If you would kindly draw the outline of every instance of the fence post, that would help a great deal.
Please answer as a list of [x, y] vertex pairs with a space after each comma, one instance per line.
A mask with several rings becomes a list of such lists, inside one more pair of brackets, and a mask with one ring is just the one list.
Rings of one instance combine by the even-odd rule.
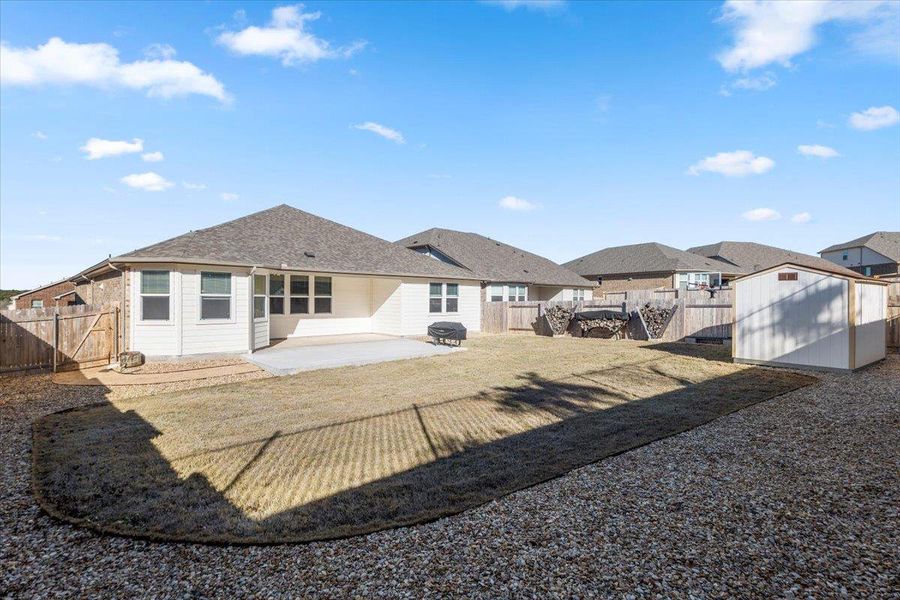
[[57, 372], [58, 351], [59, 333], [59, 314], [58, 310], [54, 313], [53, 332], [53, 373]]
[[119, 308], [117, 305], [114, 309], [114, 326], [113, 330], [114, 344], [114, 356], [115, 360], [118, 360], [119, 352]]

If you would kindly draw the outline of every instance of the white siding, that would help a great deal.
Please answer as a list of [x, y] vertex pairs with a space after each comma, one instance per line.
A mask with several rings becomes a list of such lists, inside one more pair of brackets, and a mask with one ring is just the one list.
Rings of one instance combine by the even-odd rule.
[[394, 279], [373, 279], [372, 284], [372, 332], [393, 335], [399, 335], [401, 330], [402, 298], [401, 281]]
[[[437, 321], [450, 321], [461, 322], [471, 332], [480, 331], [481, 317], [481, 291], [479, 282], [443, 280], [404, 279], [401, 286], [401, 300], [402, 304], [401, 325], [400, 335], [411, 336], [426, 335], [428, 325]], [[429, 313], [429, 285], [431, 281], [445, 283], [459, 283], [458, 313]]]
[[166, 322], [155, 321], [147, 322], [141, 322], [141, 272], [136, 270], [131, 278], [131, 311], [130, 320], [131, 326], [130, 349], [142, 352], [147, 356], [170, 355], [177, 355], [181, 353], [180, 342], [181, 318], [180, 302], [181, 296], [181, 276], [179, 272], [172, 270], [170, 266], [160, 265], [148, 265], [145, 270], [170, 270], [170, 301], [169, 309], [170, 320]]
[[254, 323], [254, 349], [259, 349], [268, 346], [270, 342], [269, 337], [269, 320], [256, 320]]
[[231, 290], [231, 317], [227, 320], [200, 320], [200, 271], [212, 271], [221, 272], [225, 269], [211, 267], [203, 269], [185, 269], [182, 273], [182, 289], [183, 293], [182, 306], [183, 315], [182, 322], [182, 354], [191, 354], [226, 352], [243, 352], [248, 350], [249, 342], [249, 278], [246, 271], [242, 272], [229, 271], [232, 277]]
[[872, 284], [856, 283], [856, 356], [855, 367], [861, 367], [884, 358], [886, 354], [886, 302], [887, 286]]
[[[734, 358], [742, 360], [842, 369], [849, 369], [848, 281], [823, 274], [787, 267], [736, 282], [735, 335]], [[797, 272], [797, 281], [778, 281], [778, 272]]]
[[[310, 314], [302, 315], [271, 315], [271, 337], [276, 338], [366, 333], [372, 332], [371, 279], [366, 277], [332, 276], [332, 314], [313, 314], [313, 298], [310, 296]], [[289, 314], [290, 304], [289, 298], [285, 300], [285, 312]], [[314, 287], [313, 280], [314, 275], [310, 276], [311, 293]], [[285, 286], [289, 289], [287, 276]], [[326, 273], [319, 276], [331, 276]]]

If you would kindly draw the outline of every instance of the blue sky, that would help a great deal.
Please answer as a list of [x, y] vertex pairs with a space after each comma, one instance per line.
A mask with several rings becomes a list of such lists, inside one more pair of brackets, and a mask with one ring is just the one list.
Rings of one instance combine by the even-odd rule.
[[613, 245], [657, 241], [683, 248], [725, 239], [757, 241], [809, 252], [880, 229], [900, 230], [900, 3], [526, 3], [198, 3], [1, 3], [0, 11], [0, 286], [26, 288], [71, 274], [103, 258], [284, 202], [391, 240], [434, 226], [479, 232], [562, 262]]

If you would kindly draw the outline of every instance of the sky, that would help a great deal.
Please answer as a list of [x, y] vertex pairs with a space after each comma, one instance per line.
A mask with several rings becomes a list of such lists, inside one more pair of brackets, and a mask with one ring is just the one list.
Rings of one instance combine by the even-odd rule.
[[65, 277], [107, 257], [285, 203], [392, 241], [434, 226], [476, 232], [562, 262], [611, 246], [654, 241], [682, 248], [725, 240], [756, 241], [807, 253], [878, 230], [900, 229], [900, 2], [653, 3], [513, 2], [350, 3], [344, 2], [0, 3], [0, 288], [28, 288]]

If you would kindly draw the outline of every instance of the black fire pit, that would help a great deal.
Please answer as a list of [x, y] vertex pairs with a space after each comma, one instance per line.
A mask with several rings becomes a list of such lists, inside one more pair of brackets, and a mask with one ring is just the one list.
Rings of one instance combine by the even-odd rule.
[[466, 339], [467, 330], [461, 323], [455, 322], [437, 322], [430, 325], [427, 331], [429, 336], [433, 338], [435, 344], [444, 343], [448, 343], [455, 340], [457, 346], [461, 345], [461, 342]]

